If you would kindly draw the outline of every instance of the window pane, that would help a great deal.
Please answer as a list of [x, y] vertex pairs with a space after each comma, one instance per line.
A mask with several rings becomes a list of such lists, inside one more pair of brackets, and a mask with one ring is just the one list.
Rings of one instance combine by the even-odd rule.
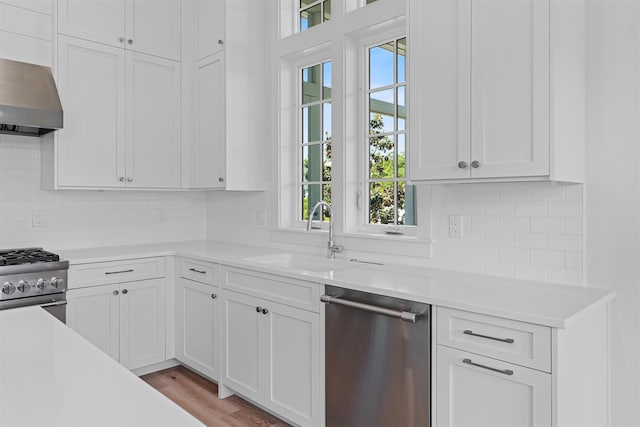
[[329, 103], [322, 103], [323, 113], [323, 137], [325, 141], [331, 140], [331, 133], [332, 129], [331, 128], [332, 118], [331, 114], [332, 110], [332, 105]]
[[323, 68], [323, 99], [327, 99], [331, 98], [332, 66], [332, 62], [327, 62], [322, 64]]
[[397, 194], [398, 206], [398, 211], [397, 216], [399, 225], [417, 225], [416, 219], [415, 186], [411, 185], [406, 185], [405, 182], [398, 182], [398, 190]]
[[301, 30], [305, 30], [316, 25], [320, 24], [322, 22], [321, 3], [311, 7], [300, 12], [300, 26]]
[[[308, 185], [302, 185], [302, 220], [307, 220], [309, 216], [309, 209], [313, 207], [320, 200], [321, 194], [321, 184], [312, 184]], [[314, 220], [319, 220], [321, 214], [317, 211], [315, 217], [314, 215]]]
[[397, 83], [404, 83], [406, 80], [405, 62], [406, 54], [406, 38], [397, 40]]
[[302, 181], [304, 182], [309, 181], [309, 151], [308, 146], [302, 146]]
[[398, 126], [398, 130], [401, 131], [405, 130], [406, 126], [406, 113], [405, 90], [405, 86], [397, 88], [397, 92]]
[[331, 157], [332, 153], [331, 152], [331, 144], [323, 144], [323, 158], [322, 165], [323, 163], [322, 181], [328, 182], [331, 181], [332, 158]]
[[321, 65], [317, 65], [302, 70], [302, 104], [306, 104], [318, 101], [320, 101], [321, 88], [320, 85]]
[[313, 105], [313, 106], [302, 108], [302, 142], [305, 143], [322, 141], [322, 122], [321, 104]]
[[307, 7], [311, 4], [316, 2], [318, 0], [300, 0], [300, 8], [303, 9]]
[[394, 142], [393, 137], [389, 136], [370, 137], [370, 153], [369, 170], [371, 179], [390, 178], [395, 178], [394, 163]]
[[391, 89], [378, 92], [374, 92], [369, 95], [370, 115], [370, 133], [394, 132], [394, 90]]
[[370, 81], [369, 88], [372, 89], [393, 84], [394, 82], [394, 42], [390, 42], [369, 49], [369, 73]]
[[322, 178], [322, 144], [314, 144], [304, 147], [303, 151], [303, 155], [306, 155], [306, 158], [303, 158], [303, 171], [306, 170], [306, 181], [316, 182], [320, 182]]
[[394, 224], [394, 212], [395, 208], [394, 203], [394, 182], [376, 182], [374, 183], [370, 183], [369, 200], [369, 222], [372, 224]]
[[324, 3], [324, 21], [329, 21], [331, 17], [331, 0], [325, 0]]
[[[329, 184], [325, 184], [323, 185], [322, 186], [323, 196], [323, 200], [330, 204], [331, 206], [331, 196], [332, 198], [331, 189], [331, 185]], [[324, 207], [323, 209], [323, 221], [328, 221], [329, 219], [328, 211]]]
[[406, 178], [406, 154], [405, 135], [400, 133], [397, 137], [397, 154], [398, 152], [397, 161], [397, 178]]

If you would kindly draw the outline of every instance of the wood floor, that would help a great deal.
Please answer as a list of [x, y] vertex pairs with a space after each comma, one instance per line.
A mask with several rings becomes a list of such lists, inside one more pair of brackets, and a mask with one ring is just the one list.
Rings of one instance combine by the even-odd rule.
[[209, 427], [252, 427], [288, 426], [290, 425], [265, 412], [237, 396], [232, 396], [223, 400], [219, 399], [217, 385], [183, 367], [179, 366], [140, 377], [145, 381]]

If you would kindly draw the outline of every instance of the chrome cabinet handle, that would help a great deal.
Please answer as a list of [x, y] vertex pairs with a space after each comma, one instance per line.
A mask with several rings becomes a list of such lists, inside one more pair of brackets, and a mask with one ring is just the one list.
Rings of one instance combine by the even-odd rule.
[[216, 299], [218, 297], [217, 294], [211, 294], [211, 297], [212, 299]]
[[459, 161], [458, 163], [458, 167], [461, 169], [465, 169], [467, 167], [467, 163], [464, 161]]
[[256, 312], [258, 312], [258, 313], [262, 311], [262, 307], [256, 307]]
[[128, 292], [128, 290], [127, 289], [123, 289], [122, 292], [122, 294], [127, 294]]
[[206, 274], [206, 271], [204, 271], [198, 270], [194, 268], [190, 268], [189, 271], [191, 271], [201, 274]]
[[120, 293], [119, 292], [118, 290], [114, 290], [113, 293], [114, 296], [116, 296]]
[[267, 313], [268, 315], [269, 310], [266, 308], [265, 307], [262, 311], [262, 313], [266, 315]]
[[466, 364], [485, 369], [495, 372], [501, 373], [510, 376], [514, 374], [514, 371], [509, 369], [505, 369], [503, 370], [476, 363], [471, 360], [472, 359], [465, 358], [462, 362]]
[[475, 160], [471, 162], [471, 167], [474, 168], [479, 168], [480, 164], [480, 162], [476, 160]]
[[514, 343], [514, 339], [512, 338], [499, 338], [486, 335], [478, 334], [470, 330], [465, 330], [464, 329], [463, 334], [482, 338], [498, 341], [506, 343]]
[[115, 271], [109, 272], [105, 272], [105, 275], [109, 275], [118, 274], [134, 272], [134, 269], [127, 269], [129, 270]]

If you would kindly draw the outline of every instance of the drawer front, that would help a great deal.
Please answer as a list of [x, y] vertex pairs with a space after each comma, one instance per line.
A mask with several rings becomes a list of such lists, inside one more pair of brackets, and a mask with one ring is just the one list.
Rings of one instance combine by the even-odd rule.
[[70, 266], [68, 282], [70, 289], [141, 280], [157, 278], [165, 276], [165, 257], [154, 257], [129, 260], [75, 265]]
[[216, 264], [188, 259], [180, 258], [178, 266], [178, 271], [180, 277], [206, 284], [214, 285], [217, 284], [217, 275], [218, 267]]
[[294, 280], [278, 276], [247, 270], [231, 268], [224, 269], [224, 287], [235, 291], [311, 311], [319, 312], [319, 289], [321, 285], [309, 282]]
[[548, 327], [452, 309], [438, 307], [437, 330], [437, 339], [439, 344], [472, 352], [511, 363], [536, 369], [547, 372], [551, 372], [551, 329]]

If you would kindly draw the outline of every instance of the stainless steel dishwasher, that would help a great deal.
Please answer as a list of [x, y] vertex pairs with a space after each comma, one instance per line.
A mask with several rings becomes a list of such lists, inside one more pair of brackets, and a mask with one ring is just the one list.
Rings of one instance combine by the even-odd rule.
[[430, 423], [430, 323], [431, 305], [345, 289], [327, 285], [321, 299], [326, 305], [326, 427], [385, 427], [394, 426], [411, 427], [415, 426], [428, 427]]

